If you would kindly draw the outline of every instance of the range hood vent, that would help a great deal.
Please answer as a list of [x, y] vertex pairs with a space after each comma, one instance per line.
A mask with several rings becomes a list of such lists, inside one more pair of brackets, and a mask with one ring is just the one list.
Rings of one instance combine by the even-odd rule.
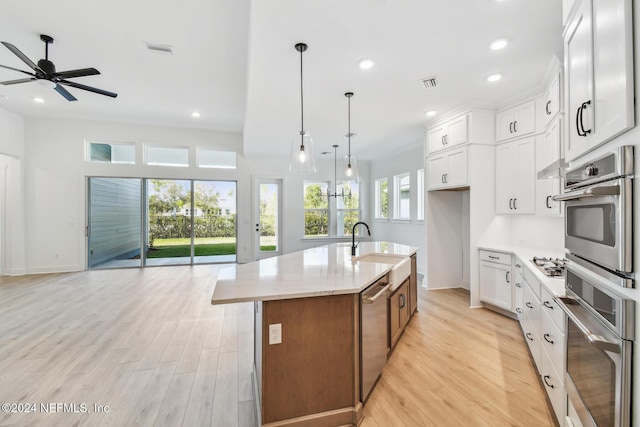
[[562, 157], [561, 159], [557, 160], [546, 167], [537, 173], [537, 179], [548, 179], [559, 178], [563, 177], [565, 171], [568, 165]]

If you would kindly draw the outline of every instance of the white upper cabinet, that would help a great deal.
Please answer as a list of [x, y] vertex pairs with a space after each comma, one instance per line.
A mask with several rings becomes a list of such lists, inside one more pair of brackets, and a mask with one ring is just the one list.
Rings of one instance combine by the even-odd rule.
[[496, 214], [533, 214], [535, 210], [535, 138], [525, 138], [500, 145], [496, 149]]
[[459, 148], [450, 150], [427, 157], [426, 162], [428, 181], [428, 190], [437, 190], [451, 188], [463, 187], [467, 185], [467, 147], [461, 147]]
[[468, 142], [467, 115], [465, 114], [449, 121], [428, 129], [426, 141], [427, 145], [426, 150], [428, 154]]
[[[543, 137], [537, 137], [536, 158], [536, 169], [538, 172], [560, 158], [561, 152], [562, 124], [562, 120], [561, 116], [557, 116], [557, 118], [547, 127]], [[560, 203], [553, 201], [552, 197], [560, 193], [560, 178], [554, 178], [552, 179], [538, 179], [536, 182], [536, 214], [541, 215], [561, 215]]]
[[496, 136], [497, 142], [530, 134], [535, 131], [535, 100], [530, 101], [502, 111], [497, 113], [496, 118]]
[[575, 0], [577, 3], [567, 25], [564, 36], [565, 70], [565, 89], [567, 104], [568, 138], [565, 149], [565, 158], [570, 161], [610, 140], [634, 126], [634, 105], [631, 0]]
[[554, 74], [552, 80], [545, 93], [544, 100], [544, 123], [547, 127], [549, 124], [561, 110], [562, 106], [561, 105], [561, 73], [559, 68]]

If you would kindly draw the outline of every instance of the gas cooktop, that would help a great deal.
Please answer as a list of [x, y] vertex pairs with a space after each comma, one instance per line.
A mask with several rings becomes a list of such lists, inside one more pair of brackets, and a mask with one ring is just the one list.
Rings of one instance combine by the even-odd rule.
[[545, 275], [549, 277], [556, 278], [564, 278], [565, 264], [565, 259], [556, 258], [533, 257], [532, 261], [541, 272]]

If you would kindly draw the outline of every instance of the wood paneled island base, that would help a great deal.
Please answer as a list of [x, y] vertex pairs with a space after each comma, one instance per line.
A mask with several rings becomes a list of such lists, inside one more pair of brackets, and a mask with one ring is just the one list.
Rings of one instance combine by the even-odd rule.
[[[254, 380], [261, 398], [254, 400], [261, 403], [260, 412], [263, 425], [275, 426], [280, 425], [322, 426], [331, 425], [358, 425], [363, 417], [359, 391], [359, 294], [348, 294], [309, 298], [256, 302], [255, 327], [256, 335]], [[282, 324], [282, 344], [269, 345], [269, 324]]]

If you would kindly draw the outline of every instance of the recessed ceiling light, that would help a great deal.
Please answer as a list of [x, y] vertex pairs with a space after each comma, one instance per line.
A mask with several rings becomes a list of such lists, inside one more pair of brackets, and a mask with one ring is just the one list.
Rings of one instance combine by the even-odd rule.
[[375, 65], [374, 64], [373, 60], [369, 59], [362, 59], [358, 64], [359, 68], [366, 70], [371, 68]]
[[426, 111], [426, 116], [431, 117], [435, 116], [437, 113], [436, 111], [432, 110], [427, 112]]
[[196, 111], [192, 112], [191, 115], [192, 117], [196, 118], [200, 117], [200, 113]]
[[502, 79], [502, 74], [498, 73], [487, 76], [487, 81], [490, 82], [496, 82]]
[[508, 42], [509, 41], [505, 38], [499, 38], [501, 39], [497, 39], [491, 43], [490, 48], [493, 50], [498, 50], [502, 49], [507, 46]]
[[32, 100], [37, 103], [44, 103], [44, 99], [39, 97], [34, 97]]

